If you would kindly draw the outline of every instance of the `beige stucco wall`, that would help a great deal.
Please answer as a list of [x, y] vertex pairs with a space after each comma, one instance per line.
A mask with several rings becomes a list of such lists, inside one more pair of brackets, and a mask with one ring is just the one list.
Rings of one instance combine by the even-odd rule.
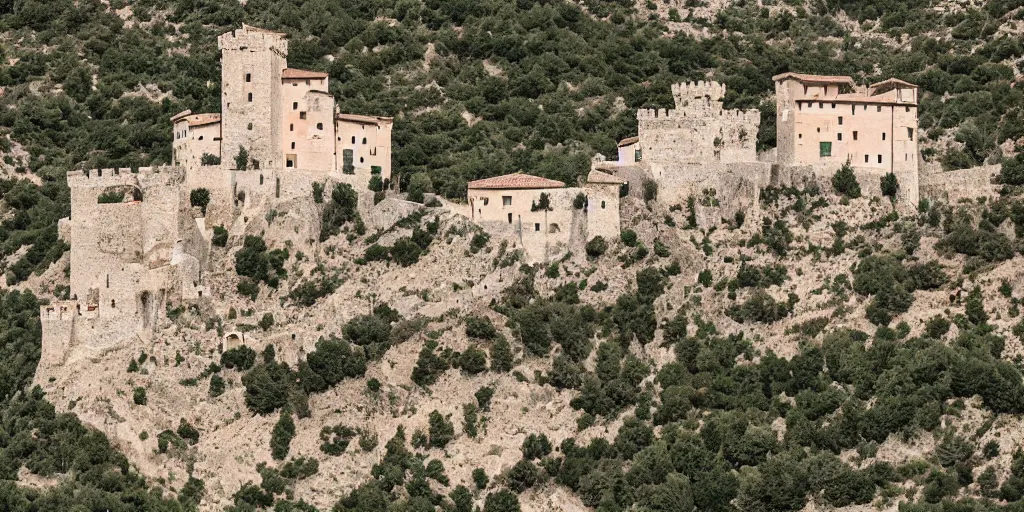
[[338, 171], [342, 171], [344, 150], [349, 150], [353, 151], [353, 166], [357, 169], [364, 169], [369, 170], [374, 166], [380, 166], [382, 179], [391, 180], [392, 173], [391, 160], [392, 121], [382, 120], [376, 123], [351, 121], [340, 119], [336, 121], [336, 158]]
[[190, 168], [200, 167], [203, 154], [210, 154], [220, 158], [221, 148], [221, 128], [219, 122], [190, 127], [186, 118], [174, 123], [174, 140], [172, 145], [174, 165]]
[[282, 86], [282, 103], [281, 110], [283, 114], [282, 143], [283, 152], [282, 159], [285, 168], [297, 168], [328, 171], [335, 168], [334, 99], [327, 91], [327, 78], [319, 79], [284, 79]]

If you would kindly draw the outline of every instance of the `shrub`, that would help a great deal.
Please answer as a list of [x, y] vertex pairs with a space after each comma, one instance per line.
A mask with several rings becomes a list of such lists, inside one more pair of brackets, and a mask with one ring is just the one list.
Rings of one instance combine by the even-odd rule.
[[521, 512], [521, 509], [518, 498], [514, 493], [508, 490], [503, 489], [490, 494], [486, 498], [483, 512]]
[[710, 269], [703, 269], [698, 275], [698, 283], [705, 287], [710, 287], [712, 284], [713, 277]]
[[650, 304], [663, 294], [668, 280], [659, 270], [653, 267], [648, 267], [636, 273], [637, 288], [638, 288], [637, 296], [641, 302]]
[[762, 289], [756, 289], [744, 304], [730, 306], [726, 312], [727, 316], [740, 323], [750, 321], [764, 323], [773, 323], [789, 315], [797, 300], [796, 295], [790, 292], [788, 302], [779, 302]]
[[476, 438], [478, 434], [477, 424], [478, 422], [478, 408], [476, 404], [471, 403], [463, 404], [463, 430], [470, 438]]
[[529, 460], [540, 459], [550, 454], [552, 450], [552, 446], [546, 435], [542, 434], [538, 435], [534, 434], [529, 434], [523, 442], [521, 448], [524, 459]]
[[833, 189], [839, 194], [845, 197], [852, 199], [861, 197], [861, 190], [849, 160], [834, 174], [831, 181]]
[[142, 387], [135, 387], [133, 390], [133, 402], [137, 405], [146, 405], [148, 401], [147, 398], [146, 389]]
[[401, 266], [406, 267], [416, 263], [419, 259], [422, 251], [421, 247], [407, 237], [397, 239], [390, 251], [391, 257]]
[[315, 379], [303, 380], [303, 387], [308, 392], [322, 391], [340, 382], [346, 378], [353, 378], [363, 376], [366, 370], [366, 358], [361, 350], [354, 350], [350, 344], [333, 336], [318, 341], [314, 351], [310, 352], [306, 359], [308, 367], [320, 380]]
[[652, 201], [656, 199], [658, 194], [658, 185], [656, 181], [648, 179], [643, 182], [643, 197], [644, 201], [648, 202]]
[[234, 158], [235, 168], [237, 170], [244, 171], [248, 169], [249, 155], [247, 149], [240, 145], [238, 149], [238, 152]]
[[385, 261], [389, 258], [391, 249], [389, 248], [375, 243], [367, 248], [364, 253], [364, 261]]
[[459, 367], [464, 371], [470, 374], [478, 374], [487, 370], [487, 358], [485, 352], [475, 346], [470, 346], [460, 354], [459, 361]]
[[448, 362], [437, 354], [436, 351], [438, 344], [436, 340], [428, 339], [420, 351], [416, 365], [413, 369], [411, 378], [413, 382], [421, 386], [427, 386], [432, 385], [443, 372], [449, 368]]
[[477, 232], [472, 238], [470, 244], [470, 251], [473, 255], [477, 253], [486, 246], [490, 239], [490, 237], [487, 233], [483, 232]]
[[454, 425], [449, 419], [442, 415], [436, 409], [429, 414], [429, 441], [431, 446], [437, 448], [444, 448], [454, 437]]
[[321, 429], [319, 436], [321, 441], [320, 450], [327, 455], [338, 456], [345, 452], [350, 442], [358, 433], [356, 430], [341, 424], [331, 426], [326, 426]]
[[181, 418], [176, 431], [176, 434], [183, 439], [187, 440], [191, 446], [197, 444], [200, 436], [199, 431], [192, 425], [183, 418]]
[[474, 484], [478, 490], [482, 490], [486, 488], [489, 481], [488, 477], [485, 470], [481, 468], [475, 468], [472, 472], [472, 477]]
[[208, 189], [204, 188], [198, 188], [192, 190], [190, 193], [190, 205], [193, 207], [199, 207], [203, 215], [205, 216], [207, 211], [207, 207], [210, 201], [210, 193]]
[[214, 398], [219, 396], [223, 394], [225, 390], [225, 381], [219, 374], [215, 374], [211, 376], [209, 387], [209, 395]]
[[201, 156], [200, 164], [204, 166], [215, 165], [221, 165], [221, 157], [217, 156], [207, 153], [203, 153]]
[[635, 247], [638, 241], [638, 237], [636, 233], [632, 230], [626, 230], [621, 232], [620, 236], [621, 240], [626, 246], [631, 247]]
[[251, 348], [245, 345], [240, 346], [226, 351], [221, 355], [221, 365], [226, 368], [231, 369], [248, 370], [252, 368], [256, 360], [257, 353]]
[[507, 372], [512, 370], [514, 362], [514, 358], [510, 343], [502, 337], [493, 344], [490, 351], [491, 371], [498, 372]]
[[880, 180], [881, 191], [884, 196], [894, 200], [899, 189], [899, 184], [896, 176], [892, 171], [882, 176]]
[[294, 421], [291, 416], [291, 411], [286, 409], [282, 411], [278, 421], [272, 430], [270, 443], [272, 458], [276, 460], [284, 460], [287, 456], [290, 448], [290, 444], [296, 433], [296, 427]]
[[580, 210], [585, 208], [587, 204], [587, 197], [584, 193], [580, 192], [573, 198], [573, 209]]
[[491, 320], [488, 317], [472, 316], [465, 317], [465, 329], [467, 336], [480, 339], [491, 340], [497, 337], [497, 331]]
[[213, 227], [213, 235], [211, 241], [214, 246], [222, 247], [226, 247], [228, 241], [228, 237], [229, 233], [227, 229], [222, 226], [218, 225]]
[[272, 313], [265, 313], [258, 322], [258, 326], [264, 331], [269, 330], [273, 326], [275, 322], [274, 317]]
[[598, 258], [607, 251], [608, 245], [604, 238], [601, 236], [596, 236], [587, 243], [585, 248], [587, 255], [591, 258]]
[[324, 190], [324, 184], [317, 182], [312, 182], [312, 194], [315, 204], [322, 204], [324, 198], [323, 194]]
[[489, 409], [490, 402], [494, 394], [494, 388], [489, 386], [484, 386], [477, 390], [474, 396], [480, 409], [487, 412]]
[[267, 414], [287, 404], [294, 380], [294, 378], [286, 366], [273, 363], [263, 363], [256, 366], [242, 377], [242, 382], [245, 387], [245, 402], [249, 409], [259, 414]]
[[511, 490], [520, 493], [533, 486], [539, 481], [539, 472], [537, 467], [531, 462], [521, 458], [510, 470], [507, 475], [507, 484]]
[[358, 211], [358, 194], [350, 185], [342, 183], [335, 185], [332, 191], [330, 201], [324, 206], [321, 219], [321, 226], [319, 240], [322, 242], [339, 233], [341, 227], [350, 222], [356, 222], [358, 232], [361, 221]]
[[423, 203], [424, 201], [424, 194], [427, 193], [433, 192], [432, 183], [428, 174], [424, 173], [416, 173], [411, 176], [407, 192], [407, 199], [412, 202]]

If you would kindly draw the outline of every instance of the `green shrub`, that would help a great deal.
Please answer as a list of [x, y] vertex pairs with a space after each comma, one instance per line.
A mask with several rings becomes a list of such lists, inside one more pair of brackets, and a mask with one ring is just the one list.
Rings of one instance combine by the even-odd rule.
[[489, 479], [487, 475], [485, 470], [481, 468], [475, 468], [472, 472], [472, 477], [475, 486], [478, 490], [482, 490], [486, 488], [489, 482]]
[[596, 236], [587, 243], [585, 248], [587, 255], [591, 258], [598, 258], [607, 251], [608, 245], [604, 238], [600, 236]]
[[145, 405], [148, 403], [146, 389], [142, 387], [135, 387], [133, 390], [133, 402], [137, 405]]
[[429, 440], [431, 446], [437, 448], [445, 448], [450, 441], [454, 438], [454, 425], [448, 418], [442, 415], [436, 409], [429, 414]]
[[461, 353], [459, 359], [459, 367], [464, 371], [472, 375], [478, 374], [487, 370], [487, 357], [485, 352], [475, 346], [469, 346], [466, 350]]
[[404, 267], [414, 264], [419, 260], [422, 250], [420, 246], [407, 237], [403, 237], [396, 240], [390, 251], [391, 256], [395, 262]]
[[423, 203], [425, 193], [429, 193], [433, 192], [433, 187], [429, 175], [422, 173], [416, 173], [411, 176], [407, 191], [407, 199], [412, 202]]
[[498, 334], [497, 330], [489, 318], [480, 316], [471, 315], [464, 318], [466, 335], [473, 338], [488, 340], [492, 340], [496, 338]]
[[223, 394], [225, 390], [225, 381], [219, 374], [215, 374], [211, 376], [209, 387], [209, 395], [214, 398], [219, 396]]
[[330, 199], [323, 208], [319, 241], [323, 242], [340, 232], [341, 227], [350, 222], [356, 222], [357, 232], [362, 223], [358, 211], [358, 194], [350, 185], [342, 183], [334, 186]]
[[326, 426], [322, 428], [319, 435], [321, 443], [320, 450], [327, 455], [338, 456], [345, 452], [352, 439], [356, 437], [358, 431], [342, 424], [331, 426]]
[[222, 247], [226, 247], [228, 241], [229, 231], [222, 226], [218, 225], [213, 227], [213, 235], [211, 241], [214, 246]]
[[247, 370], [251, 369], [255, 363], [257, 354], [253, 349], [245, 345], [240, 346], [226, 351], [221, 355], [220, 363], [225, 368], [232, 369]]
[[273, 314], [269, 313], [265, 313], [258, 322], [258, 326], [264, 331], [269, 330], [273, 326], [275, 322]]
[[490, 353], [490, 370], [496, 372], [508, 372], [512, 370], [514, 363], [514, 358], [511, 347], [507, 340], [502, 337], [493, 343]]
[[632, 230], [626, 230], [621, 232], [620, 236], [621, 240], [626, 246], [630, 247], [634, 247], [637, 245], [638, 237], [636, 233]]
[[278, 421], [272, 430], [270, 443], [271, 449], [271, 455], [274, 460], [284, 460], [287, 456], [290, 449], [290, 444], [296, 433], [296, 427], [294, 421], [291, 416], [291, 411], [286, 409], [282, 411]]
[[832, 186], [836, 193], [850, 199], [860, 198], [861, 194], [861, 190], [849, 160], [834, 174], [831, 180]]
[[96, 201], [100, 204], [113, 204], [120, 203], [124, 201], [125, 195], [124, 191], [116, 190], [110, 190], [102, 192], [98, 197]]
[[192, 446], [198, 443], [200, 435], [199, 431], [192, 425], [183, 418], [181, 418], [176, 431], [176, 434], [183, 439], [188, 441]]
[[896, 175], [892, 172], [888, 172], [880, 178], [880, 185], [883, 196], [894, 200], [899, 190], [899, 184]]
[[208, 189], [204, 188], [198, 188], [192, 190], [190, 193], [190, 205], [193, 207], [199, 207], [203, 215], [205, 216], [207, 211], [207, 207], [210, 201], [210, 193]]

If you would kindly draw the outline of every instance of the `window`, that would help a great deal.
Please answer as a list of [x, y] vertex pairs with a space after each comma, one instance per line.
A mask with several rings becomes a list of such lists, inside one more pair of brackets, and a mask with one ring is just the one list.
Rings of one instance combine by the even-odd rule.
[[294, 131], [294, 124], [290, 124], [289, 129], [290, 131]]
[[291, 149], [295, 149], [296, 145], [295, 141], [291, 142]]
[[307, 79], [305, 82], [305, 85], [309, 86], [310, 84], [310, 80]]
[[802, 104], [801, 102], [797, 102], [798, 108], [798, 110], [802, 111]]
[[823, 102], [819, 102], [819, 109], [823, 109], [824, 108], [823, 106]]
[[484, 199], [483, 197], [483, 205], [486, 206], [489, 204], [489, 198], [485, 197]]
[[869, 157], [866, 153], [864, 156], [864, 161], [865, 163], [869, 163]]
[[364, 157], [360, 157], [359, 161], [360, 163], [364, 163]]
[[259, 177], [259, 184], [262, 185], [264, 181], [264, 176], [261, 174]]
[[513, 215], [512, 213], [508, 213], [508, 223], [511, 224], [513, 223]]
[[877, 112], [881, 112], [881, 106], [877, 106], [876, 109]]
[[535, 231], [540, 231], [540, 223], [535, 223]]
[[832, 109], [836, 108], [836, 103], [832, 102], [834, 103], [831, 103], [831, 108], [834, 108]]
[[369, 153], [372, 156], [376, 156], [377, 154], [377, 148], [375, 147], [371, 147]]
[[642, 161], [642, 150], [640, 149], [636, 149], [634, 153], [635, 161], [638, 162]]
[[362, 144], [367, 144], [367, 140], [364, 136], [362, 139]]
[[251, 73], [246, 73], [245, 76], [245, 82], [249, 83], [250, 81], [251, 83]]
[[317, 123], [316, 128], [319, 130], [323, 130], [323, 123]]
[[204, 139], [204, 136], [200, 135], [198, 138], [199, 141], [200, 139], [200, 141]]
[[907, 129], [907, 133], [908, 139], [912, 141], [914, 136], [914, 129], [909, 127]]
[[510, 196], [502, 196], [503, 207], [504, 206], [511, 206], [512, 204], [512, 197]]
[[844, 117], [840, 116], [838, 118], [838, 125], [843, 125], [843, 118]]
[[251, 92], [247, 94], [248, 102], [252, 102], [253, 100], [253, 95]]
[[251, 124], [253, 123], [248, 123], [247, 128], [248, 130], [252, 130], [253, 125]]
[[821, 130], [820, 131], [820, 127], [819, 128], [818, 126], [817, 131], [819, 134]]
[[802, 139], [802, 134], [798, 134], [798, 139]]
[[853, 140], [858, 140], [858, 133], [857, 131], [853, 131]]
[[601, 208], [604, 209], [605, 209], [606, 205], [606, 201], [602, 200], [601, 203]]
[[297, 102], [293, 102], [293, 110], [297, 110], [298, 108], [298, 104]]
[[906, 108], [906, 112], [910, 112], [910, 107], [908, 106], [906, 107], [904, 108]]
[[832, 142], [819, 142], [820, 157], [831, 157]]
[[886, 140], [886, 133], [884, 132], [882, 132], [881, 137], [883, 141]]
[[354, 136], [352, 136], [351, 141], [352, 144], [355, 144], [356, 142], [356, 137]]
[[306, 113], [307, 112], [304, 111], [300, 112], [300, 118], [301, 120], [305, 120], [306, 118]]
[[286, 159], [286, 167], [290, 168], [294, 167], [294, 160], [290, 157]]
[[842, 141], [842, 133], [837, 133], [837, 141]]
[[383, 167], [374, 165], [375, 166], [371, 166], [371, 174], [374, 175], [380, 175], [382, 172], [382, 168]]
[[881, 164], [883, 160], [881, 159], [883, 158], [881, 154], [880, 154], [878, 155], [877, 156], [877, 160], [879, 164]]
[[855, 105], [851, 105], [851, 114], [854, 115], [855, 115], [856, 111], [856, 109]]

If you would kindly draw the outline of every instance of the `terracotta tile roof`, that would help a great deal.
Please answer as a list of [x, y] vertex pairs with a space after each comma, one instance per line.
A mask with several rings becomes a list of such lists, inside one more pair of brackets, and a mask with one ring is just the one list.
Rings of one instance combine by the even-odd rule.
[[530, 175], [522, 173], [515, 173], [506, 175], [489, 178], [473, 181], [468, 184], [468, 189], [530, 189], [553, 188], [561, 188], [565, 186], [563, 182]]
[[591, 170], [587, 177], [587, 183], [608, 184], [622, 184], [627, 181], [611, 174], [596, 170]]
[[369, 116], [354, 114], [344, 114], [340, 113], [335, 115], [335, 120], [354, 122], [362, 124], [375, 124], [375, 125], [392, 122], [394, 118], [381, 116]]
[[188, 117], [188, 123], [190, 127], [195, 127], [221, 122], [221, 114], [217, 113], [205, 113], [203, 114], [197, 114]]
[[281, 75], [282, 79], [321, 79], [329, 77], [327, 73], [293, 68], [287, 68], [283, 70]]
[[887, 86], [889, 85], [906, 87], [911, 88], [918, 88], [918, 86], [914, 84], [898, 79], [893, 78], [889, 78], [889, 79], [869, 85], [871, 89], [875, 89]]
[[637, 136], [632, 136], [634, 137], [629, 137], [622, 140], [618, 142], [618, 147], [628, 146], [629, 145], [637, 143], [639, 141], [639, 137]]
[[801, 82], [812, 83], [840, 83], [847, 84], [851, 86], [855, 85], [854, 80], [848, 76], [836, 76], [818, 75], [787, 72], [772, 77], [773, 81], [777, 81], [789, 79], [794, 79]]

